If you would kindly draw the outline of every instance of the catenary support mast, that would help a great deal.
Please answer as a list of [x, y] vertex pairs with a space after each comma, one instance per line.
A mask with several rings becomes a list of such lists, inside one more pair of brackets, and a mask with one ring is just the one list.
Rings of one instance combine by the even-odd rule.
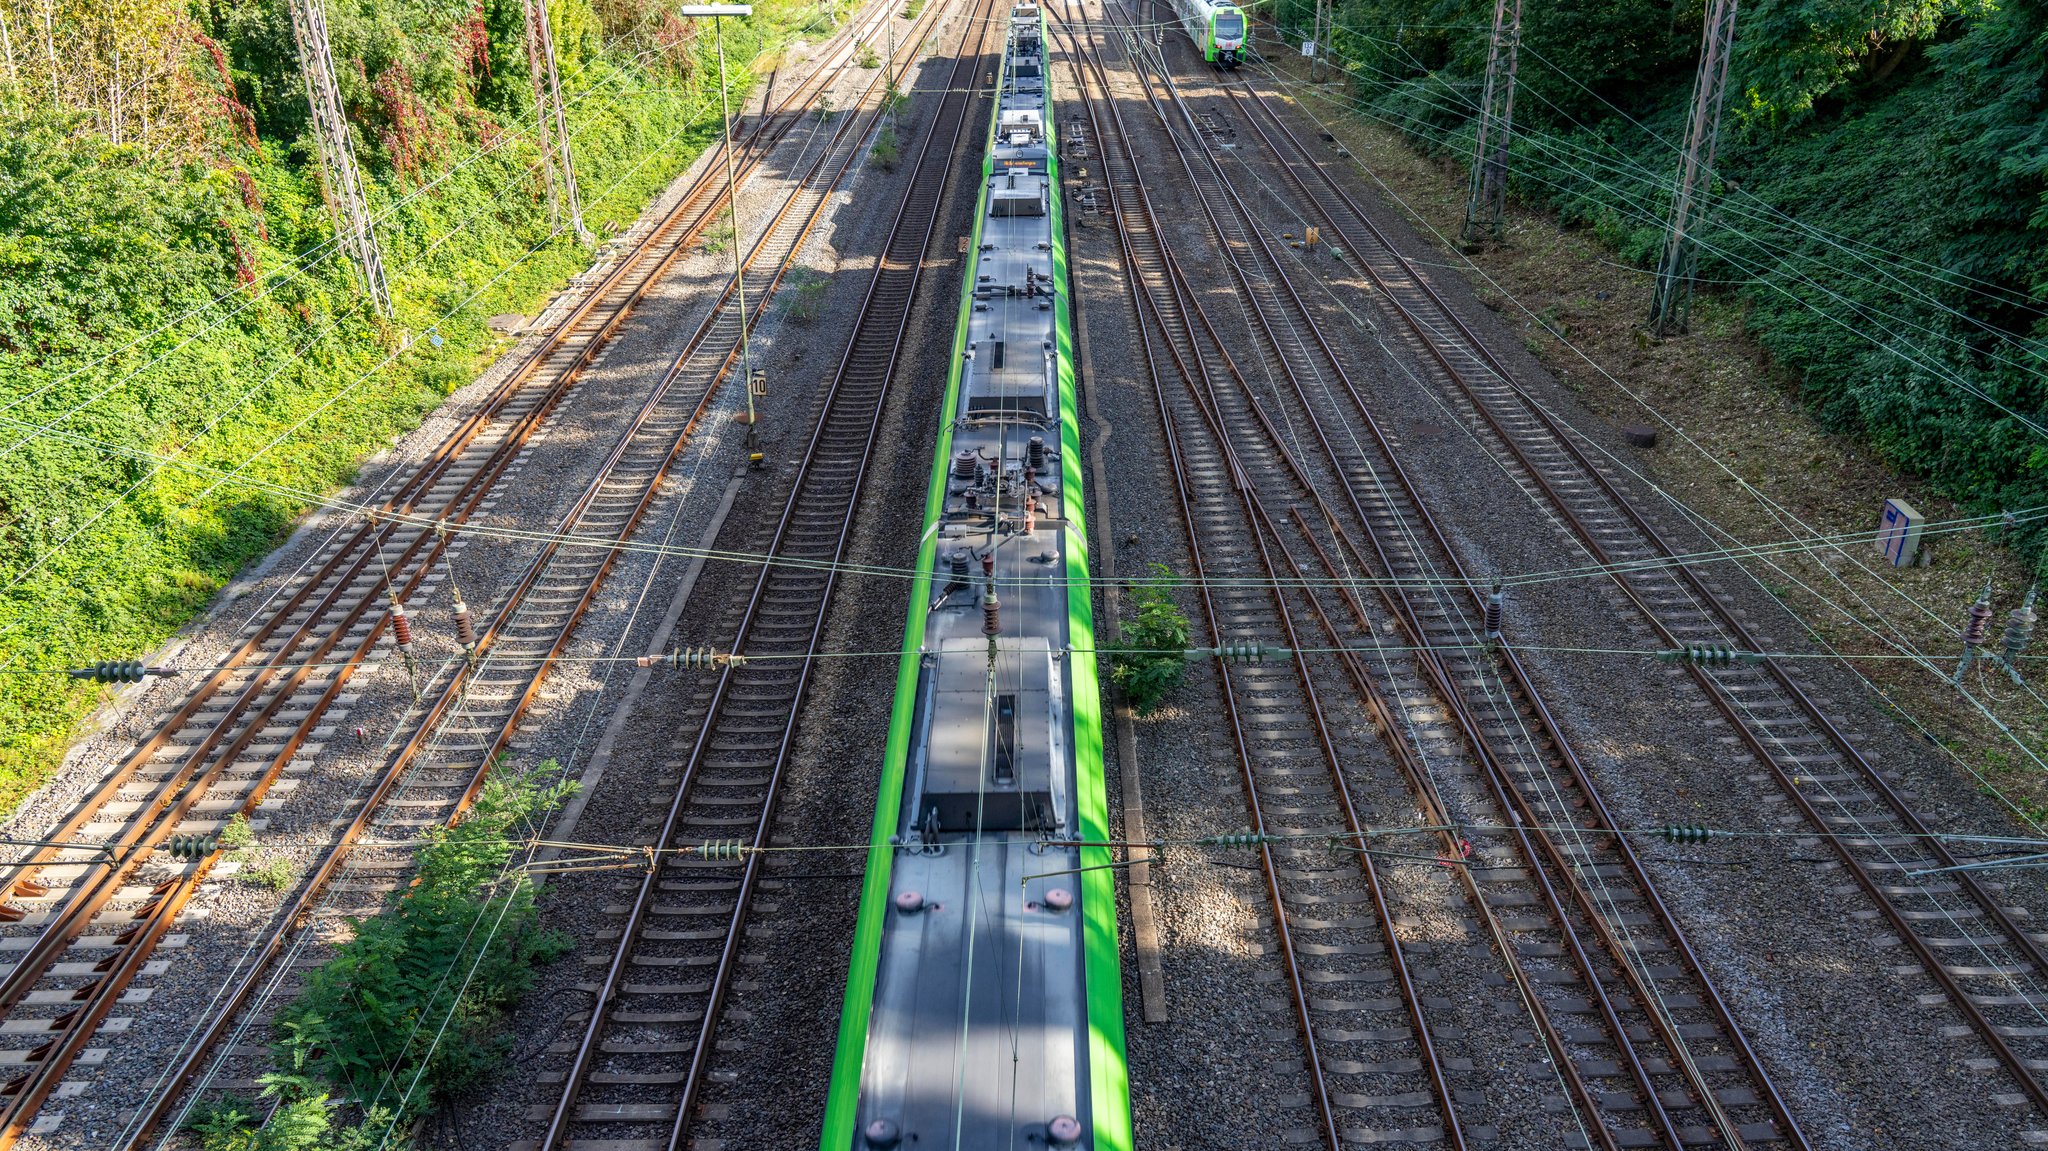
[[391, 316], [391, 305], [379, 248], [356, 162], [349, 127], [342, 110], [321, 0], [290, 0], [290, 14], [326, 178], [326, 197], [341, 245], [356, 263], [362, 283], [382, 316]]
[[1483, 238], [1500, 239], [1502, 232], [1520, 34], [1521, 0], [1496, 0], [1482, 103], [1477, 128], [1466, 216], [1462, 237], [1467, 243]]
[[1737, 0], [1710, 0], [1691, 115], [1674, 185], [1674, 195], [1668, 235], [1659, 267], [1649, 322], [1652, 332], [1660, 336], [1686, 331], [1696, 253], [1693, 236], [1704, 220], [1711, 179], [1719, 122], [1727, 81], [1738, 6]]
[[559, 83], [546, 0], [524, 0], [525, 20], [530, 76], [533, 90], [540, 148], [543, 155], [543, 173], [550, 201], [551, 221], [559, 229], [565, 209], [569, 223], [580, 239], [590, 239], [581, 214], [579, 193]]

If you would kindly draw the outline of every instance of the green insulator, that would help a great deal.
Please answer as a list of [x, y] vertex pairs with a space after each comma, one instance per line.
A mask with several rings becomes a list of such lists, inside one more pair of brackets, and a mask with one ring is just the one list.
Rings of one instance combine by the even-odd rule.
[[1658, 658], [1666, 662], [1688, 663], [1697, 666], [1723, 667], [1738, 663], [1755, 663], [1763, 661], [1762, 654], [1736, 649], [1723, 645], [1688, 645], [1684, 647], [1658, 652]]
[[150, 670], [141, 661], [103, 661], [88, 667], [68, 670], [69, 677], [105, 683], [124, 682], [140, 682]]
[[1660, 829], [1659, 834], [1669, 842], [1678, 843], [1702, 843], [1715, 838], [1725, 837], [1726, 833], [1715, 829], [1690, 825], [1669, 825]]
[[1207, 837], [1196, 842], [1203, 845], [1229, 847], [1248, 847], [1261, 846], [1268, 842], [1268, 837], [1255, 832], [1244, 832]]
[[1189, 658], [1213, 658], [1229, 663], [1258, 663], [1270, 658], [1286, 658], [1292, 654], [1291, 648], [1265, 647], [1253, 640], [1227, 640], [1214, 647], [1188, 649], [1185, 654]]
[[716, 840], [703, 843], [690, 850], [689, 854], [708, 860], [737, 861], [750, 851], [749, 846], [740, 840]]
[[166, 840], [165, 849], [173, 857], [183, 860], [199, 860], [210, 856], [218, 849], [218, 837], [210, 835], [173, 835]]

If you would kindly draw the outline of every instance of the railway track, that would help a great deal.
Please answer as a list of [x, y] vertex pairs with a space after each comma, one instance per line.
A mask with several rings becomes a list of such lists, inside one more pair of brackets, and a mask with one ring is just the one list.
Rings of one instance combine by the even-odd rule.
[[[551, 665], [600, 591], [610, 567], [657, 497], [663, 477], [680, 457], [720, 386], [738, 365], [742, 345], [736, 281], [728, 279], [705, 318], [601, 465], [598, 473], [521, 580], [503, 596], [493, 622], [481, 629], [475, 650], [437, 694], [435, 704], [384, 775], [401, 780], [367, 825], [388, 842], [453, 820], [477, 793], [486, 767], [507, 750]], [[795, 257], [862, 156], [864, 146], [885, 111], [880, 98], [885, 73], [877, 71], [761, 232], [743, 261], [759, 290], [744, 326], [757, 324]], [[404, 869], [406, 850], [376, 848], [347, 855], [347, 868], [373, 875]], [[895, 63], [906, 63], [943, 12], [935, 7], [914, 24]], [[342, 856], [336, 854], [305, 890], [308, 900], [336, 871]], [[231, 1008], [254, 990], [260, 962], [231, 999]], [[351, 884], [368, 891], [392, 886], [370, 877]], [[582, 546], [563, 551], [557, 544], [572, 537]], [[272, 989], [265, 1000], [290, 996]], [[336, 909], [356, 915], [373, 909]]]
[[[1137, 156], [1104, 144], [1105, 170], [1135, 276], [1178, 297], [1165, 308], [1147, 303], [1189, 387], [1159, 393], [1213, 635], [1291, 649], [1325, 648], [1296, 658], [1291, 693], [1272, 669], [1220, 671], [1254, 815], [1286, 795], [1293, 833], [1331, 827], [1356, 847], [1381, 933], [1402, 914], [1375, 882], [1342, 757], [1325, 734], [1346, 681], [1354, 691], [1345, 706], [1363, 708], [1429, 823], [1517, 826], [1506, 861], [1482, 851], [1457, 873], [1553, 1059], [1583, 1140], [1605, 1147], [1805, 1140], [1626, 843], [1611, 831], [1589, 779], [1517, 666], [1497, 672], [1467, 605], [1389, 594], [1378, 622], [1336, 582], [1364, 573], [1434, 579], [1456, 560], [1381, 441], [1369, 448], [1348, 429], [1325, 427], [1343, 372], [1269, 247], [1237, 226], [1245, 209], [1170, 88], [1161, 99], [1140, 67], [1142, 98], [1195, 190], [1247, 307], [1256, 351], [1282, 366], [1287, 385], [1262, 394], [1243, 377], [1164, 246], [1147, 259], [1145, 236], [1158, 234]], [[1293, 935], [1359, 925], [1311, 918], [1302, 906], [1357, 903], [1300, 855], [1291, 877], [1266, 845], [1266, 874], [1305, 1046], [1322, 1141], [1331, 1146], [1386, 1137], [1466, 1139], [1460, 1109], [1479, 1100], [1455, 1089], [1429, 1041], [1416, 1042], [1425, 1092], [1345, 1092], [1331, 1082], [1390, 1062], [1340, 1058], [1328, 1050], [1332, 1035], [1376, 1049], [1427, 1035], [1430, 1025], [1397, 958], [1403, 942], [1298, 946]], [[1313, 996], [1308, 986], [1391, 976], [1405, 990], [1401, 1000], [1378, 1003]], [[1417, 1103], [1432, 1098], [1439, 1128], [1344, 1127], [1337, 1112], [1379, 1117]], [[1382, 646], [1374, 627], [1396, 627], [1419, 652], [1377, 654], [1375, 674], [1359, 654]], [[1302, 787], [1299, 747], [1320, 744], [1328, 790]], [[1390, 956], [1384, 971], [1332, 967], [1330, 955]], [[1414, 1018], [1412, 1029], [1359, 1026], [1373, 1008]], [[1096, 139], [1115, 142], [1125, 131], [1097, 119]], [[1277, 739], [1262, 751], [1246, 730]], [[1447, 858], [1464, 851], [1447, 835]], [[1303, 642], [1312, 627], [1326, 642]]]
[[[50, 838], [94, 843], [93, 848], [38, 848], [9, 876], [16, 922], [39, 928], [0, 987], [9, 1032], [35, 1034], [42, 1019], [48, 1039], [13, 1059], [24, 1068], [7, 1089], [1, 1145], [17, 1137], [139, 975], [204, 877], [212, 861], [173, 862], [156, 853], [170, 836], [214, 833], [230, 814], [258, 812], [269, 793], [289, 789], [351, 698], [343, 690], [354, 668], [372, 660], [390, 617], [382, 608], [431, 591], [461, 548], [460, 528], [483, 511], [603, 343], [724, 205], [725, 180], [701, 179], [509, 375], [487, 403], [382, 505], [331, 536], [304, 573], [250, 623], [238, 648], [126, 759]], [[435, 764], [406, 775], [438, 721], [455, 715], [445, 734], [468, 737], [501, 720], [508, 729], [532, 698], [532, 684], [506, 695], [504, 682], [467, 674], [491, 658], [510, 664], [543, 642], [551, 654], [579, 617], [612, 553], [559, 555], [550, 545], [463, 656], [459, 651], [415, 735], [394, 757], [353, 824], [318, 869], [273, 943], [281, 940], [379, 809], [384, 830], [405, 834], [448, 818], [475, 794], [487, 755], [466, 764]], [[871, 14], [853, 23], [819, 68], [743, 141], [746, 171], [754, 172], [852, 58], [854, 39]], [[582, 532], [629, 531], [638, 514], [620, 494], [645, 477], [616, 451], [566, 522]], [[518, 614], [518, 606], [573, 586], [586, 586], [575, 607]], [[75, 860], [108, 842], [116, 865], [98, 871]], [[690, 351], [715, 346], [722, 299]], [[637, 432], [660, 433], [653, 398], [632, 423]], [[170, 1093], [160, 1093], [143, 1121], [144, 1131], [163, 1116]], [[122, 884], [146, 868], [162, 881], [140, 889]], [[655, 391], [672, 397], [689, 357]], [[192, 1050], [179, 1082], [203, 1052]], [[97, 961], [70, 962], [74, 948]], [[400, 778], [416, 791], [393, 795]]]
[[767, 552], [781, 562], [762, 565], [728, 651], [736, 656], [709, 685], [703, 718], [655, 843], [666, 854], [646, 872], [623, 916], [614, 953], [575, 1038], [555, 1045], [567, 1065], [541, 1074], [562, 1087], [539, 1140], [521, 1146], [548, 1149], [622, 1137], [635, 1146], [683, 1146], [710, 1063], [721, 1009], [730, 987], [793, 741], [795, 727], [862, 484], [959, 143], [966, 137], [995, 23], [991, 0], [982, 0], [966, 22], [940, 106], [922, 130], [904, 203], [893, 220], [882, 256]]
[[[1913, 871], [1957, 866], [1959, 860], [1814, 695], [1777, 661], [1687, 667], [1686, 671], [1762, 770], [1754, 782], [1772, 784], [1837, 858], [2020, 1090], [1998, 1102], [2030, 1104], [2040, 1119], [2048, 1117], [2048, 963], [2041, 936], [2023, 923], [2026, 913], [1968, 871], [1915, 879]], [[1741, 619], [1721, 581], [1682, 562], [1682, 552], [1622, 490], [1602, 450], [1527, 391], [1333, 177], [1274, 108], [1274, 99], [1246, 78], [1227, 88], [1256, 136], [1280, 164], [1302, 201], [1378, 289], [1374, 300], [1418, 362], [1528, 491], [1552, 508], [1592, 559], [1608, 568], [1615, 588], [1666, 647], [1723, 647], [1756, 654], [1770, 650]]]

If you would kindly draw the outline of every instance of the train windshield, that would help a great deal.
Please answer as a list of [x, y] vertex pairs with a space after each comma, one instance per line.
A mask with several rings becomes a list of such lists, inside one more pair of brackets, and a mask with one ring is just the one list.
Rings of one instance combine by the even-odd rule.
[[1214, 36], [1220, 40], [1233, 40], [1242, 39], [1244, 32], [1244, 19], [1240, 12], [1233, 10], [1219, 10], [1214, 16]]

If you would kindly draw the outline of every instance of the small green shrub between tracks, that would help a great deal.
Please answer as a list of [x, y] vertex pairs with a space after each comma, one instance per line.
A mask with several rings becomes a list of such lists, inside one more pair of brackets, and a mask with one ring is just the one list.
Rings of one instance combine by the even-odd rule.
[[1185, 678], [1186, 652], [1190, 637], [1190, 622], [1174, 601], [1172, 590], [1178, 583], [1164, 564], [1153, 564], [1154, 581], [1131, 585], [1127, 592], [1132, 618], [1123, 628], [1120, 649], [1111, 654], [1111, 678], [1136, 713], [1149, 716]]

